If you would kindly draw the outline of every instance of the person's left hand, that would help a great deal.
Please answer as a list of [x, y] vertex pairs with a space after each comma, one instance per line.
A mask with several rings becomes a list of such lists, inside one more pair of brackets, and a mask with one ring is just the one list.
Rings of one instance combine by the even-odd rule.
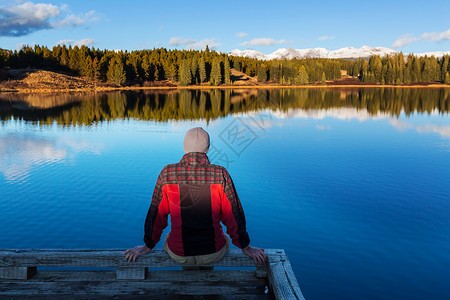
[[136, 258], [142, 255], [149, 254], [151, 251], [151, 249], [144, 245], [145, 246], [137, 246], [131, 249], [126, 250], [123, 254], [126, 254], [125, 260], [126, 260], [129, 262], [133, 261], [134, 263], [136, 260]]

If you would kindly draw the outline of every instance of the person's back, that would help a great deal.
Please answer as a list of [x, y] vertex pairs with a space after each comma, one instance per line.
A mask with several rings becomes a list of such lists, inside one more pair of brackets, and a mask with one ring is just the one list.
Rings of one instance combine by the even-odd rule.
[[209, 254], [217, 252], [226, 245], [226, 238], [222, 232], [221, 220], [227, 228], [227, 232], [231, 237], [234, 244], [241, 249], [249, 245], [249, 239], [245, 226], [245, 218], [231, 179], [224, 167], [210, 164], [205, 152], [188, 152], [179, 163], [168, 165], [163, 169], [158, 179], [153, 196], [154, 201], [159, 204], [155, 205], [154, 209], [149, 210], [146, 220], [144, 241], [149, 248], [153, 248], [158, 241], [163, 229], [167, 226], [167, 216], [171, 213], [171, 231], [167, 241], [169, 249], [178, 256], [188, 256]]
[[209, 264], [219, 260], [229, 248], [229, 241], [223, 232], [220, 222], [225, 225], [234, 245], [242, 249], [244, 253], [252, 257], [256, 263], [262, 263], [267, 259], [262, 249], [249, 247], [250, 240], [246, 228], [245, 216], [234, 186], [230, 176], [225, 168], [217, 165], [210, 164], [206, 154], [209, 148], [209, 136], [203, 129], [198, 127], [188, 131], [184, 140], [184, 149], [186, 153], [179, 163], [166, 165], [159, 175], [145, 223], [144, 248], [138, 246], [125, 252], [128, 260], [135, 260], [137, 256], [148, 253], [154, 248], [167, 224], [168, 215], [171, 214], [171, 231], [166, 238], [164, 248], [173, 259], [181, 263], [190, 264]]

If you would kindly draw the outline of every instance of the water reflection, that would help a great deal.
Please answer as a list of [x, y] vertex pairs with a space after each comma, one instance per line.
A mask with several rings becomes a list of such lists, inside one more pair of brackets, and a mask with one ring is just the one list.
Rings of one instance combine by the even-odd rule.
[[30, 134], [16, 133], [11, 132], [4, 135], [0, 135], [0, 172], [4, 177], [6, 181], [25, 182], [33, 169], [37, 167], [51, 164], [64, 162], [75, 153], [79, 153], [85, 151], [99, 155], [102, 147], [98, 145], [96, 146], [83, 141], [77, 141], [69, 139], [54, 139], [42, 136]]
[[450, 125], [427, 124], [422, 125], [412, 124], [404, 121], [393, 119], [389, 121], [395, 128], [401, 131], [412, 129], [416, 130], [419, 133], [436, 133], [440, 135], [441, 137], [446, 138], [450, 138]]
[[25, 180], [33, 166], [34, 166], [58, 162], [64, 159], [67, 155], [67, 150], [58, 147], [54, 141], [40, 137], [29, 135], [18, 135], [10, 133], [3, 137], [0, 136], [0, 171], [8, 181], [21, 181]]
[[259, 112], [263, 110], [270, 110], [280, 117], [306, 117], [321, 118], [331, 115], [340, 118], [354, 118], [365, 119], [389, 116], [398, 118], [402, 112], [408, 116], [415, 113], [448, 113], [450, 109], [450, 89], [411, 89], [377, 88], [375, 89], [286, 89], [258, 90], [192, 90], [170, 91], [120, 92], [104, 94], [54, 95], [0, 95], [0, 120], [21, 119], [41, 124], [57, 124], [66, 126], [79, 125], [90, 125], [98, 122], [119, 119], [133, 119], [159, 121], [180, 120], [212, 120], [232, 114]]

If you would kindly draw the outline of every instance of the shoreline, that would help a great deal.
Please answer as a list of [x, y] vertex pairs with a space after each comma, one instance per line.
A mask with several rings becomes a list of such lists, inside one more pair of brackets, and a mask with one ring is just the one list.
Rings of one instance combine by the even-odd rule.
[[446, 84], [413, 85], [376, 85], [372, 84], [364, 85], [336, 85], [330, 84], [332, 85], [231, 85], [209, 86], [202, 85], [180, 86], [162, 86], [140, 87], [109, 87], [87, 88], [78, 88], [72, 89], [68, 88], [64, 89], [44, 89], [40, 88], [36, 89], [0, 89], [0, 94], [35, 94], [58, 93], [85, 92], [90, 92], [95, 93], [100, 92], [123, 91], [158, 90], [198, 90], [221, 89], [269, 89], [324, 89], [331, 88], [335, 89], [356, 88], [411, 88], [415, 89], [420, 88], [450, 88], [450, 85]]

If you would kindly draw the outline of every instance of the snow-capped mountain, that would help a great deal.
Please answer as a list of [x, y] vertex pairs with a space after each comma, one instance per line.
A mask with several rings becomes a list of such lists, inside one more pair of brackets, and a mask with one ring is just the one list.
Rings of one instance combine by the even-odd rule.
[[[373, 55], [378, 55], [383, 56], [398, 53], [398, 51], [389, 48], [381, 47], [374, 47], [364, 46], [360, 48], [348, 47], [330, 51], [324, 48], [304, 49], [281, 48], [272, 53], [266, 55], [256, 50], [243, 50], [236, 49], [230, 52], [230, 55], [243, 57], [254, 58], [261, 60], [284, 59], [288, 59], [319, 58], [336, 58], [349, 59], [362, 57], [367, 58]], [[444, 55], [450, 55], [450, 51], [445, 52], [430, 52], [415, 54], [417, 56], [432, 56], [441, 57]]]

